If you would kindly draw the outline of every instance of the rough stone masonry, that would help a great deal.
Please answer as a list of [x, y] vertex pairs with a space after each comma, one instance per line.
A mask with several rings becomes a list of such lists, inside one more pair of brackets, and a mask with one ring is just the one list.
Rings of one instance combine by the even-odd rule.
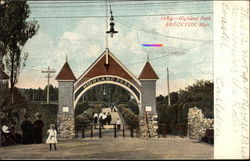
[[191, 139], [195, 139], [200, 141], [205, 135], [207, 129], [214, 129], [214, 119], [204, 118], [204, 116], [201, 109], [194, 107], [195, 108], [190, 108], [188, 114], [188, 135]]

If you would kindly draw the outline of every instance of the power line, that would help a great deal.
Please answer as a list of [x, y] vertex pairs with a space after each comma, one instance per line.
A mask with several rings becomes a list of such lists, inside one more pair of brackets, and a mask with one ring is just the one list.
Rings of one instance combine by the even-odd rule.
[[[87, 2], [87, 3], [87, 4], [92, 3], [96, 3], [97, 5], [67, 5], [61, 6], [63, 5], [58, 5], [60, 3], [47, 3], [43, 2], [45, 3], [29, 3], [32, 7], [37, 8], [50, 7], [54, 8], [61, 7], [104, 7], [107, 5], [105, 4], [97, 4], [97, 2]], [[197, 3], [197, 1], [193, 2], [164, 2], [156, 3], [158, 2], [150, 3], [135, 3], [129, 4], [131, 3], [115, 4], [111, 5], [114, 6], [131, 6], [144, 7], [148, 5], [152, 6], [153, 5], [159, 5], [163, 6], [163, 5], [167, 6], [169, 5], [173, 6], [173, 4], [180, 5], [195, 5], [192, 3]], [[60, 4], [68, 4], [72, 3], [73, 4], [73, 2], [68, 2], [66, 3], [61, 2]], [[74, 2], [75, 3], [86, 3], [86, 2]], [[37, 4], [42, 5], [40, 6], [32, 6], [35, 5]], [[42, 6], [43, 5], [48, 5], [46, 6]], [[54, 4], [55, 4], [57, 5], [53, 5]], [[50, 5], [52, 6], [47, 6]], [[122, 2], [121, 0], [120, 2]]]
[[[149, 59], [152, 61], [165, 57], [173, 55], [177, 55], [179, 53], [193, 49], [202, 45], [210, 43], [211, 42], [206, 42], [201, 44], [188, 48], [184, 49], [174, 52], [173, 52], [166, 54], [156, 57]], [[142, 62], [137, 62], [129, 64], [126, 66], [137, 65], [135, 64], [145, 63], [145, 61], [140, 61]]]
[[[114, 17], [154, 17], [161, 16], [176, 15], [188, 15], [203, 14], [203, 15], [207, 14], [211, 14], [214, 12], [206, 12], [200, 13], [196, 12], [198, 13], [181, 13], [159, 14], [143, 15], [144, 14], [140, 15], [118, 15]], [[62, 18], [66, 19], [79, 18], [83, 19], [84, 18], [103, 18], [108, 16], [95, 15], [97, 16], [33, 16], [29, 18], [46, 18], [57, 19]]]
[[[151, 33], [160, 35], [165, 37], [170, 38], [181, 40], [190, 41], [206, 42], [209, 42], [213, 40], [205, 40], [199, 39], [195, 39], [180, 37], [171, 36], [160, 33], [156, 31], [149, 30], [142, 27], [140, 27], [127, 23], [129, 22], [124, 21], [121, 19], [117, 17], [118, 24], [119, 23], [120, 23], [130, 28], [140, 31], [147, 33]], [[137, 28], [134, 28], [135, 27]]]
[[[154, 6], [154, 8], [115, 8], [112, 10], [117, 11], [129, 11], [127, 10], [136, 11], [140, 11], [138, 10], [142, 11], [155, 10], [157, 9], [158, 10], [166, 10], [164, 9], [171, 10], [178, 10], [180, 9], [176, 7], [172, 8], [167, 7], [163, 8], [162, 7], [164, 6]], [[73, 10], [70, 8], [55, 8], [54, 7], [53, 12], [56, 11], [69, 11], [73, 12], [78, 11], [88, 12], [95, 11], [93, 12], [100, 11], [105, 11], [105, 9], [93, 9], [89, 10], [83, 9], [85, 10], [79, 9], [80, 10], [75, 9]], [[190, 7], [182, 7], [182, 9], [188, 9], [192, 10], [197, 9], [204, 11], [205, 9], [212, 10], [212, 8], [204, 7], [204, 8], [196, 6], [192, 6]], [[50, 8], [38, 8], [35, 10], [31, 11], [33, 12], [35, 11], [39, 11], [41, 10], [36, 10], [39, 9], [52, 9]], [[162, 8], [157, 8], [157, 7], [161, 7]], [[41, 12], [43, 12], [42, 10]]]

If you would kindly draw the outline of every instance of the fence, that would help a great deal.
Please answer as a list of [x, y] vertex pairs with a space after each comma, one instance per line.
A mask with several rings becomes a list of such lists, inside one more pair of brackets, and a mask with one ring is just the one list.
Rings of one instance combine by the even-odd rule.
[[172, 124], [163, 123], [159, 123], [158, 126], [158, 137], [162, 137], [161, 136], [165, 138], [167, 135], [180, 136], [182, 137], [187, 136], [187, 125], [182, 123]]
[[[109, 125], [100, 124], [96, 125], [88, 124], [79, 124], [76, 126], [75, 137], [78, 138], [79, 138], [79, 133], [80, 131], [80, 136], [82, 139], [85, 138], [90, 138], [97, 137], [101, 138], [108, 137], [115, 137], [113, 138], [121, 137], [125, 138], [126, 137], [139, 137], [139, 130], [138, 128], [134, 128], [130, 126], [126, 125], [109, 124]], [[108, 125], [108, 129], [107, 127]]]
[[[110, 137], [116, 138], [119, 137], [123, 137], [123, 138], [128, 137], [135, 138], [133, 137], [139, 138], [140, 136], [139, 132], [139, 128], [135, 128], [128, 125], [120, 125], [114, 124], [106, 125], [100, 124], [96, 125], [90, 124], [78, 124], [76, 127], [76, 138], [90, 138], [97, 137], [101, 138]], [[180, 136], [182, 137], [187, 136], [187, 125], [182, 123], [174, 124], [159, 123], [158, 126], [158, 138], [162, 137], [164, 138], [168, 135], [176, 136]]]

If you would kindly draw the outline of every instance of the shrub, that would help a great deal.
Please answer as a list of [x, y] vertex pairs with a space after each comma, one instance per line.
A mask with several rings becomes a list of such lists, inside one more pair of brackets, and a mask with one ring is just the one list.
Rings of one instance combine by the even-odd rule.
[[124, 119], [124, 120], [128, 126], [129, 125], [133, 127], [134, 128], [140, 127], [139, 126], [139, 116], [133, 113], [130, 109], [126, 108], [125, 109], [122, 105], [118, 105], [118, 110]]

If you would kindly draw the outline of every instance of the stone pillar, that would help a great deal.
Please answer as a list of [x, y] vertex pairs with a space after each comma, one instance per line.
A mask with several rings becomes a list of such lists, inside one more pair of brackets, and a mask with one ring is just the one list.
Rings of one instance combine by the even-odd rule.
[[57, 123], [58, 129], [58, 133], [60, 137], [68, 139], [71, 139], [75, 137], [75, 128], [74, 109], [74, 93], [73, 95], [74, 89], [74, 81], [58, 81], [59, 93], [59, 106]]
[[[140, 132], [140, 136], [148, 138], [149, 136], [150, 138], [158, 136], [157, 132], [158, 126], [156, 108], [156, 80], [152, 80], [148, 79], [150, 80], [140, 80], [141, 82], [141, 91], [142, 95], [141, 98], [141, 112], [139, 118]], [[151, 111], [147, 111], [147, 117], [146, 116], [146, 106], [151, 107]]]

